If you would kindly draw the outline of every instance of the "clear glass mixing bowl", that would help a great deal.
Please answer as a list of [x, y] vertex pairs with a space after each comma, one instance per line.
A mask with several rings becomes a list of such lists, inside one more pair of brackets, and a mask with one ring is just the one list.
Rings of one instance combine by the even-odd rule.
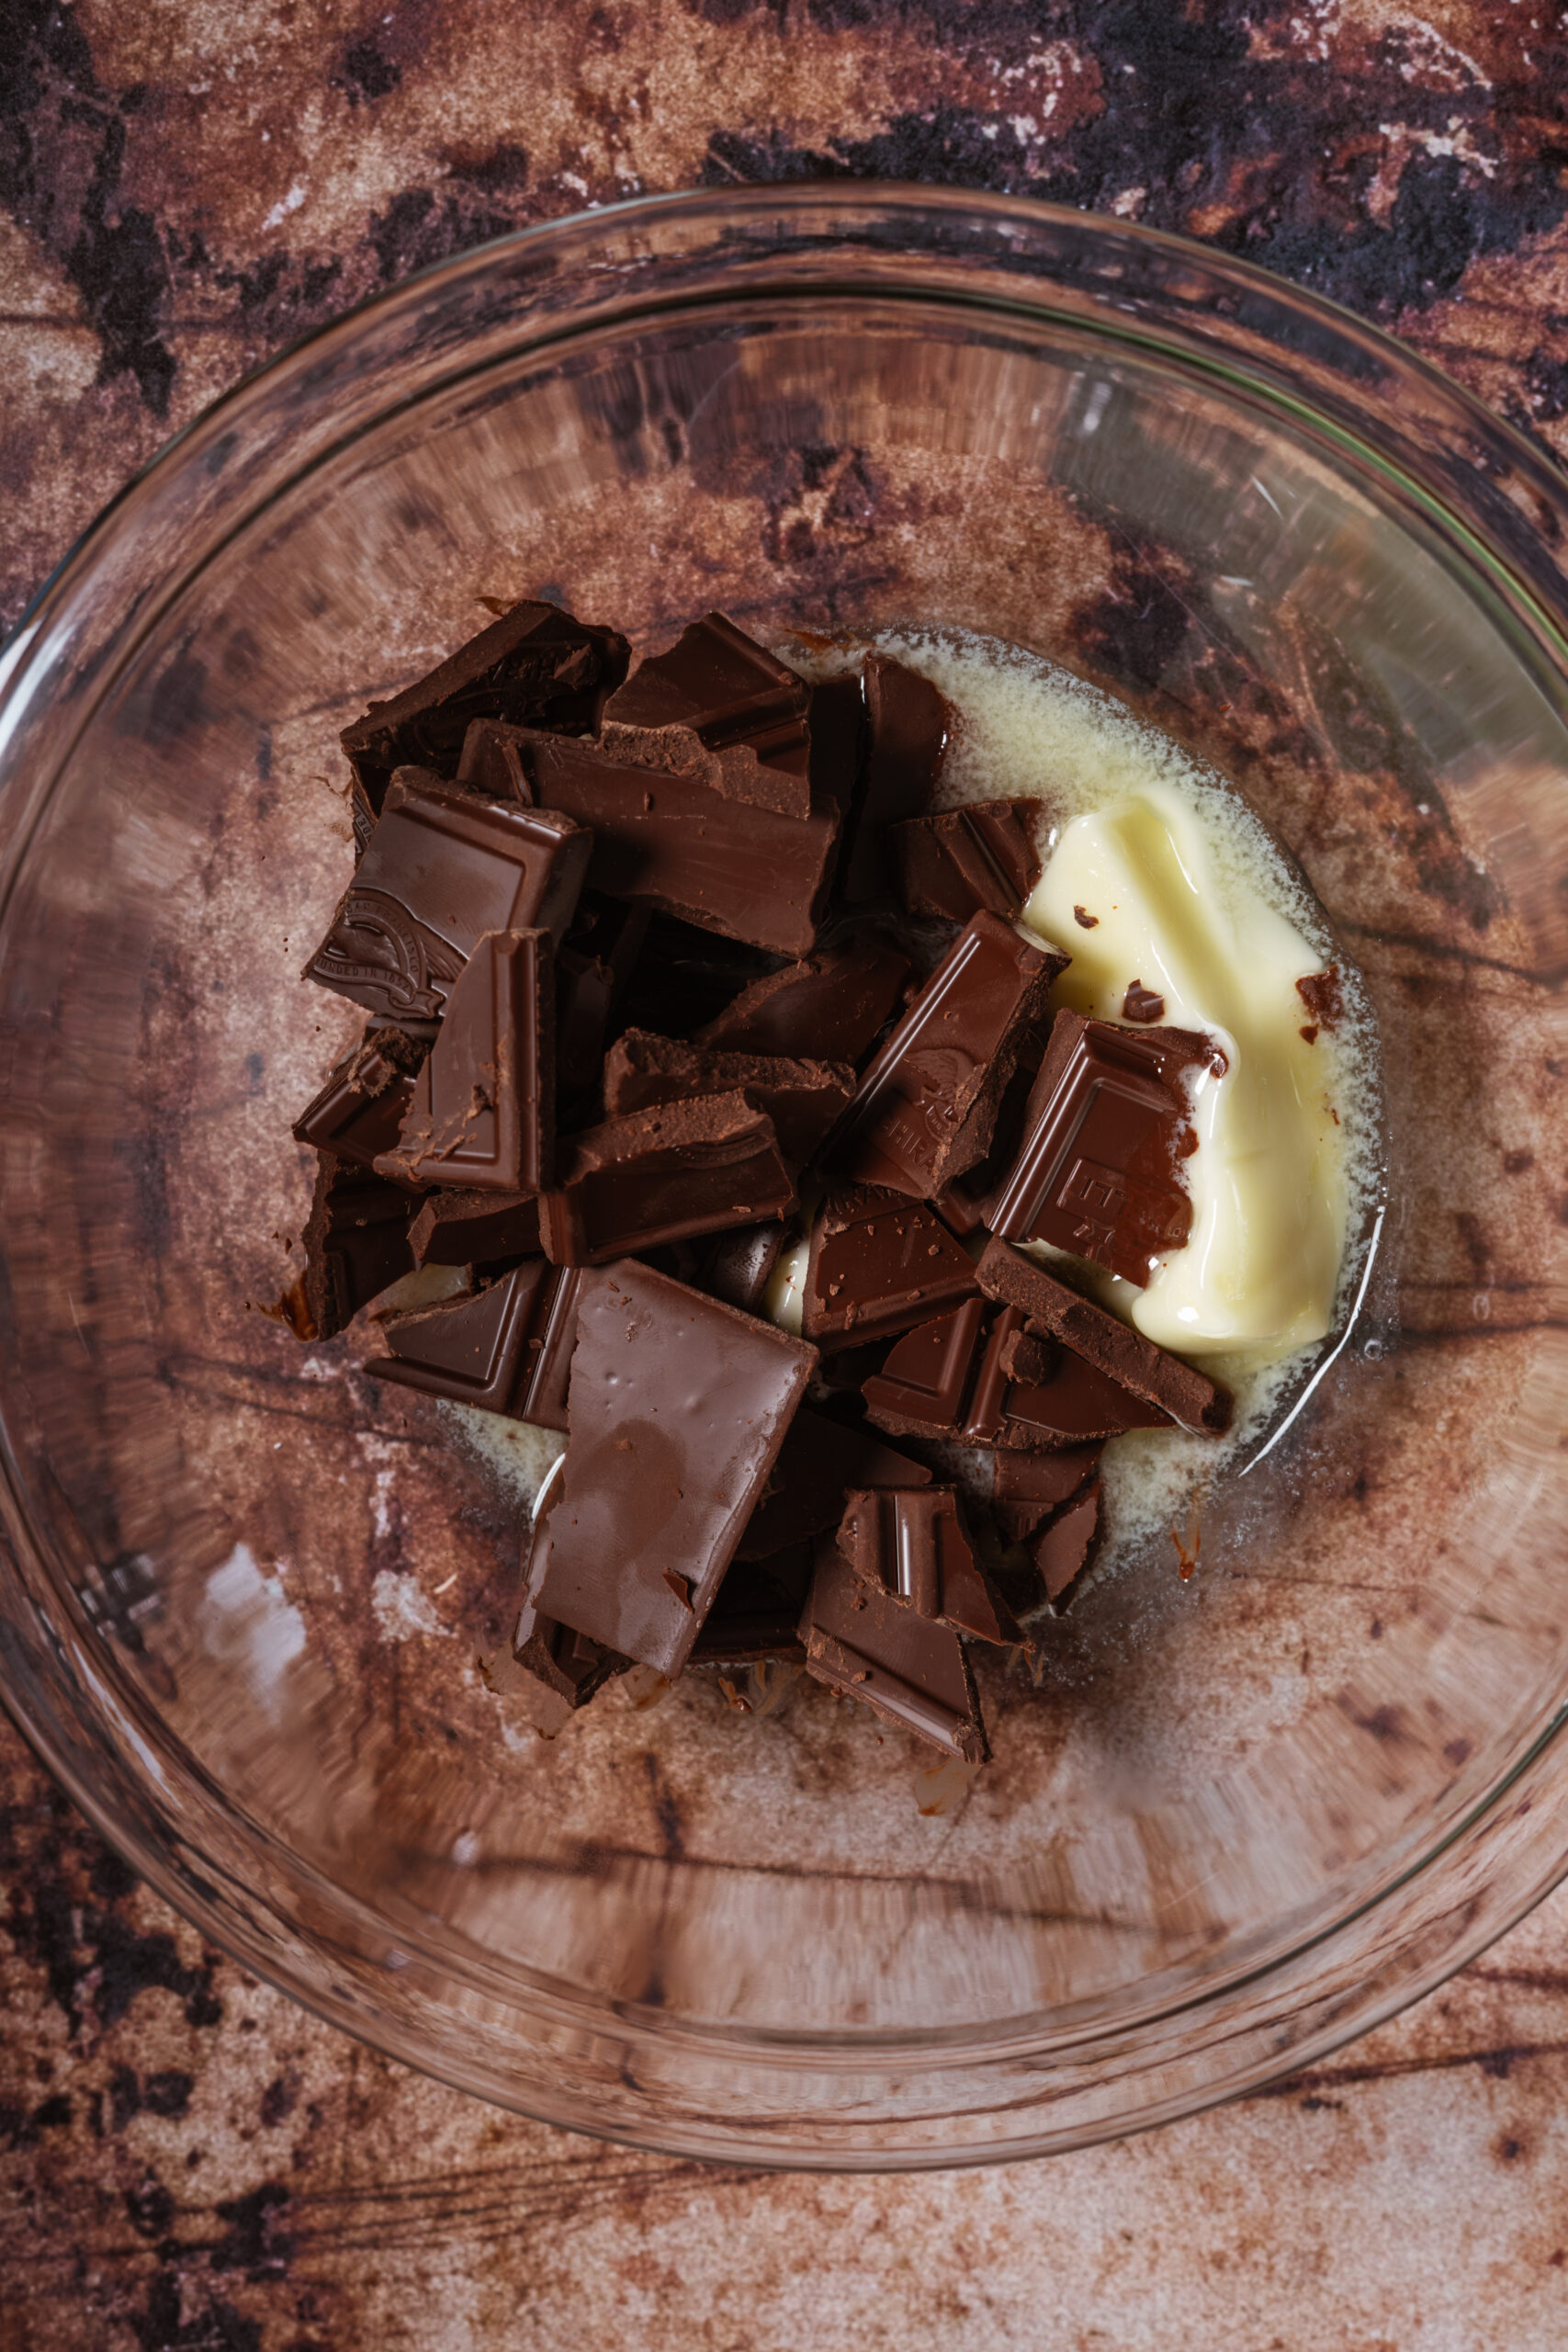
[[[17, 1718], [100, 1829], [211, 1938], [328, 2018], [451, 2082], [556, 2121], [696, 2154], [827, 2166], [937, 2165], [1054, 2150], [1179, 2114], [1304, 2062], [1425, 1990], [1516, 1918], [1565, 1868], [1565, 1371], [1568, 616], [1562, 483], [1519, 438], [1405, 352], [1316, 300], [1166, 236], [1004, 198], [839, 185], [643, 202], [515, 237], [428, 273], [318, 335], [218, 404], [120, 498], [47, 589], [9, 650], [0, 721], [0, 1660]], [[277, 1295], [309, 1188], [287, 1125], [355, 1029], [353, 1011], [295, 979], [351, 864], [336, 729], [483, 624], [482, 600], [540, 594], [654, 644], [714, 603], [750, 624], [959, 624], [1023, 642], [1103, 683], [1231, 773], [1302, 865], [1367, 978], [1387, 1051], [1389, 1211], [1363, 1294], [1297, 1420], [1208, 1514], [1198, 1575], [1181, 1582], [1174, 1546], [1093, 1592], [1039, 1689], [993, 1688], [997, 1763], [935, 1815], [917, 1808], [918, 1754], [808, 1683], [761, 1722], [685, 1685], [650, 1706], [619, 1685], [552, 1745], [523, 1735], [477, 1672], [515, 1596], [517, 1506], [439, 1409], [364, 1380], [352, 1340], [303, 1349], [253, 1306]]]

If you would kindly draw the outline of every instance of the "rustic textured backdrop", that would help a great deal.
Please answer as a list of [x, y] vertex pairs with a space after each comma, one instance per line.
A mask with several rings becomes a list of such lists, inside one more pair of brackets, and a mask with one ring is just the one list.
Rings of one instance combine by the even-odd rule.
[[[1039, 194], [1190, 232], [1333, 294], [1406, 337], [1562, 456], [1568, 447], [1568, 12], [1536, 0], [1449, 0], [1421, 14], [1366, 0], [400, 0], [390, 8], [294, 0], [0, 0], [0, 622], [6, 623], [122, 480], [226, 385], [306, 328], [424, 263], [507, 229], [645, 189], [829, 173], [953, 181]], [[0, 2345], [6, 2352], [541, 2352], [575, 2345], [922, 2352], [928, 2347], [1397, 2347], [1397, 2352], [1532, 2352], [1568, 2331], [1568, 1900], [1559, 1897], [1445, 1992], [1306, 2079], [1151, 2139], [1006, 2173], [829, 2183], [728, 2173], [597, 2147], [473, 2106], [352, 2046], [222, 1962], [131, 1880], [6, 1732], [0, 1734], [5, 1937], [0, 1937]]]

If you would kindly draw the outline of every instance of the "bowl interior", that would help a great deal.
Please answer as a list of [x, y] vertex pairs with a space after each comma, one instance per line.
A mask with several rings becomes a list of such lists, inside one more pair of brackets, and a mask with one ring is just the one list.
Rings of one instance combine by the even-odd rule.
[[[1135, 2073], [1139, 2035], [1299, 1954], [1422, 1866], [1525, 1759], [1559, 1707], [1568, 1645], [1562, 1599], [1565, 1057], [1563, 680], [1455, 520], [1314, 413], [1102, 312], [958, 301], [920, 284], [716, 285], [650, 309], [495, 333], [428, 378], [391, 365], [335, 438], [319, 422], [308, 461], [235, 486], [185, 544], [151, 539], [110, 650], [55, 690], [67, 715], [0, 930], [0, 1387], [17, 1554], [92, 1726], [98, 1784], [222, 1906], [256, 1963], [424, 2064], [536, 2110], [674, 2143], [897, 2154], [1012, 2144], [995, 2068]], [[1101, 682], [1227, 772], [1300, 863], [1371, 990], [1385, 1050], [1388, 1203], [1356, 1302], [1297, 1418], [1205, 1508], [1200, 1573], [1183, 1583], [1170, 1542], [1095, 1587], [1035, 1689], [981, 1667], [997, 1762], [967, 1788], [926, 1776], [931, 1759], [804, 1680], [765, 1721], [727, 1709], [706, 1687], [616, 1686], [552, 1744], [521, 1728], [479, 1672], [515, 1606], [519, 1498], [445, 1408], [364, 1379], [355, 1337], [304, 1348], [256, 1309], [280, 1293], [310, 1187], [288, 1123], [358, 1029], [353, 1009], [296, 979], [352, 865], [337, 728], [483, 625], [483, 599], [549, 595], [652, 648], [712, 604], [757, 630], [907, 622], [991, 631]], [[1147, 2109], [1146, 2085], [1100, 2097], [1102, 2124]]]

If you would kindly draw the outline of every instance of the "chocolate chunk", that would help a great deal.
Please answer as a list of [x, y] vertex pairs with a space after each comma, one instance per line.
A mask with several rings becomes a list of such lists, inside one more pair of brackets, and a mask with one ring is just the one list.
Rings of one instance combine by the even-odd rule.
[[855, 1090], [852, 1066], [714, 1051], [637, 1029], [626, 1031], [610, 1050], [604, 1071], [604, 1112], [614, 1119], [657, 1104], [739, 1091], [773, 1119], [784, 1158], [799, 1165], [811, 1158], [849, 1102]]
[[959, 1634], [859, 1577], [833, 1539], [825, 1537], [818, 1547], [811, 1591], [800, 1624], [809, 1672], [837, 1692], [863, 1701], [886, 1719], [903, 1724], [943, 1749], [979, 1764], [989, 1756], [972, 1674]]
[[1011, 1611], [990, 1586], [975, 1557], [954, 1487], [931, 1486], [922, 1488], [850, 1492], [836, 1541], [859, 1578], [926, 1617], [994, 1644], [1008, 1645], [1021, 1638]]
[[975, 914], [919, 990], [863, 1075], [854, 1102], [828, 1148], [829, 1164], [863, 1182], [885, 1184], [919, 1197], [937, 1194], [982, 1159], [990, 1142], [1001, 1099], [1030, 1024], [1043, 1013], [1050, 984], [1068, 960], [1064, 955], [1032, 946], [993, 913]]
[[1082, 928], [1087, 930], [1098, 927], [1100, 919], [1089, 911], [1080, 905], [1075, 904], [1073, 911], [1076, 922]]
[[541, 1232], [546, 1253], [560, 1264], [593, 1264], [694, 1235], [783, 1215], [795, 1206], [794, 1181], [778, 1148], [772, 1121], [737, 1092], [661, 1106], [592, 1128], [563, 1142], [557, 1186], [541, 1196]]
[[439, 1034], [416, 1082], [397, 1145], [378, 1162], [382, 1172], [406, 1182], [512, 1193], [537, 1192], [548, 1185], [554, 1174], [555, 1016], [552, 945], [547, 932], [492, 933], [478, 942], [449, 998]]
[[803, 1308], [804, 1335], [826, 1350], [892, 1335], [927, 1317], [932, 1308], [954, 1305], [977, 1288], [974, 1266], [967, 1254], [930, 1209], [887, 1191], [851, 1187], [830, 1193], [821, 1205], [812, 1229]]
[[816, 1362], [813, 1349], [644, 1266], [626, 1261], [581, 1277], [570, 1398], [570, 1438], [558, 1482], [536, 1521], [526, 1580], [528, 1598], [542, 1611], [625, 1656], [674, 1676], [683, 1667], [768, 1476]]
[[563, 1430], [579, 1277], [535, 1259], [527, 1260], [469, 1295], [389, 1317], [382, 1327], [390, 1353], [367, 1363], [365, 1370], [375, 1377], [421, 1392], [484, 1408], [508, 1418]]
[[465, 734], [455, 779], [486, 799], [516, 801], [523, 805], [533, 805], [533, 795], [521, 754], [525, 731], [501, 720], [480, 718], [471, 722]]
[[736, 800], [690, 775], [664, 773], [617, 759], [588, 743], [539, 733], [529, 741], [525, 757], [540, 807], [561, 811], [593, 830], [593, 849], [588, 877], [595, 889], [668, 911], [695, 924], [784, 954], [799, 956], [810, 950], [827, 898], [839, 823], [837, 808], [826, 803], [801, 818]]
[[738, 1556], [728, 1568], [694, 1645], [689, 1661], [692, 1665], [749, 1666], [766, 1658], [804, 1664], [805, 1651], [796, 1629], [810, 1576], [811, 1553], [806, 1546], [755, 1561]]
[[920, 1323], [895, 1343], [879, 1372], [862, 1385], [868, 1415], [876, 1426], [897, 1435], [954, 1436], [963, 1428], [987, 1315], [985, 1301], [975, 1295], [949, 1315]]
[[560, 1098], [566, 1102], [585, 1093], [598, 1080], [610, 1023], [637, 963], [651, 919], [647, 909], [584, 891], [556, 959], [557, 1042], [557, 1081]]
[[1036, 1534], [1043, 1525], [1076, 1496], [1094, 1475], [1103, 1448], [1097, 1443], [1046, 1452], [998, 1451], [994, 1457], [992, 1510], [998, 1527], [1007, 1539], [1019, 1543]]
[[525, 1695], [525, 1709], [536, 1729], [548, 1737], [556, 1736], [573, 1713], [590, 1702], [612, 1674], [627, 1663], [592, 1640], [546, 1617], [526, 1600], [520, 1612], [513, 1644], [514, 1664], [532, 1687]]
[[703, 1259], [695, 1286], [748, 1314], [762, 1315], [767, 1289], [785, 1244], [786, 1229], [779, 1220], [769, 1220], [722, 1234]]
[[1134, 1428], [1169, 1425], [1169, 1417], [1055, 1342], [1027, 1336], [1022, 1313], [1010, 1306], [986, 1323], [983, 1301], [972, 1300], [953, 1314], [918, 1327], [894, 1347], [883, 1367], [863, 1386], [869, 1419], [893, 1434], [917, 1434], [971, 1444], [1039, 1447], [1077, 1444]]
[[708, 752], [718, 753], [717, 788], [728, 797], [803, 820], [810, 811], [808, 708], [811, 693], [805, 681], [720, 613], [713, 612], [685, 629], [672, 649], [644, 661], [607, 703], [604, 716], [606, 748], [637, 759], [660, 762], [657, 746], [640, 740], [665, 730], [689, 730]]
[[538, 1202], [536, 1193], [501, 1195], [490, 1191], [451, 1189], [435, 1191], [426, 1197], [409, 1228], [409, 1241], [417, 1265], [472, 1265], [540, 1253]]
[[1344, 1016], [1344, 1000], [1338, 966], [1296, 979], [1295, 987], [1314, 1025], [1333, 1032]]
[[337, 1161], [329, 1152], [321, 1153], [312, 1207], [302, 1238], [306, 1264], [302, 1280], [307, 1316], [312, 1329], [307, 1336], [325, 1340], [341, 1331], [362, 1307], [415, 1267], [407, 1232], [417, 1204], [417, 1195], [367, 1169]]
[[1043, 1240], [1105, 1267], [1138, 1286], [1145, 1286], [1161, 1255], [1185, 1244], [1190, 1227], [1191, 1204], [1179, 1174], [1179, 1159], [1193, 1142], [1183, 1074], [1224, 1061], [1213, 1041], [1197, 1033], [1158, 1028], [1137, 1034], [1071, 1012], [1058, 1012], [1025, 1113], [1023, 1139], [1016, 1164], [994, 1198], [988, 1221], [995, 1232], [1013, 1240]]
[[486, 628], [429, 674], [389, 701], [372, 705], [363, 717], [343, 731], [341, 741], [374, 807], [379, 808], [390, 773], [404, 763], [427, 765], [448, 778], [454, 775], [470, 721], [484, 717], [576, 731], [595, 727], [605, 697], [625, 677], [630, 650], [625, 639], [611, 629], [581, 623], [551, 604], [523, 602]]
[[890, 897], [894, 878], [887, 855], [886, 830], [897, 822], [924, 815], [940, 777], [953, 721], [953, 707], [933, 685], [889, 656], [872, 653], [863, 662], [866, 741], [863, 785], [842, 860], [842, 892], [850, 901]]
[[1052, 1336], [1127, 1389], [1190, 1429], [1216, 1435], [1229, 1428], [1233, 1403], [1228, 1391], [1054, 1277], [1033, 1261], [998, 1238], [990, 1241], [976, 1271], [985, 1295], [1021, 1310], [1032, 1333]]
[[295, 1123], [292, 1131], [297, 1140], [331, 1153], [338, 1159], [370, 1167], [379, 1154], [393, 1148], [428, 1046], [423, 1042], [389, 1026], [367, 1036], [335, 1067], [323, 1087]]
[[1002, 1380], [996, 1400], [997, 1426], [988, 1433], [1005, 1447], [1049, 1448], [1106, 1439], [1132, 1429], [1169, 1426], [1173, 1417], [1057, 1341], [1026, 1333], [1021, 1310], [1010, 1306], [998, 1319], [993, 1332]]
[[839, 1526], [850, 1490], [930, 1485], [931, 1470], [879, 1442], [867, 1429], [845, 1425], [803, 1407], [795, 1417], [761, 1498], [738, 1546], [738, 1559], [761, 1558]]
[[1146, 1025], [1163, 1022], [1167, 1002], [1162, 995], [1145, 989], [1140, 981], [1134, 980], [1125, 991], [1121, 1015], [1124, 1021]]
[[544, 929], [558, 939], [575, 907], [592, 848], [592, 835], [553, 810], [485, 802], [416, 770], [403, 770], [389, 785], [381, 820], [321, 945], [303, 975], [392, 1020], [439, 1019], [453, 986], [478, 941], [490, 933]]
[[1101, 1486], [1096, 1477], [1080, 1495], [1054, 1517], [1030, 1545], [1030, 1552], [1054, 1613], [1064, 1614], [1077, 1596], [1085, 1575], [1092, 1561], [1100, 1522]]
[[859, 1064], [897, 1004], [910, 961], [882, 932], [863, 927], [783, 970], [752, 981], [726, 1010], [697, 1031], [694, 1042], [712, 1048]]
[[983, 908], [1010, 920], [1016, 915], [1039, 879], [1043, 863], [1034, 844], [1033, 827], [1042, 810], [1038, 799], [1020, 797], [969, 804], [945, 813], [908, 820], [890, 829], [887, 843], [903, 904], [911, 913], [964, 922]]

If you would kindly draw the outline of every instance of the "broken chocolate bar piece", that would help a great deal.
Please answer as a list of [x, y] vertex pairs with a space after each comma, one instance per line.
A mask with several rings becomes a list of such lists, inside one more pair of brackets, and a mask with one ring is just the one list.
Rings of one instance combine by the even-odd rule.
[[302, 1239], [306, 1261], [302, 1285], [313, 1338], [324, 1340], [342, 1330], [360, 1309], [415, 1267], [407, 1232], [418, 1203], [416, 1194], [364, 1167], [338, 1162], [330, 1152], [321, 1153], [314, 1198]]
[[541, 1195], [541, 1237], [547, 1255], [561, 1264], [594, 1264], [683, 1238], [785, 1214], [795, 1205], [794, 1179], [780, 1152], [771, 1119], [737, 1092], [660, 1106], [608, 1122], [563, 1141], [556, 1186]]
[[990, 1241], [976, 1270], [979, 1285], [987, 1295], [1021, 1310], [1032, 1333], [1053, 1337], [1135, 1396], [1155, 1406], [1185, 1427], [1210, 1434], [1223, 1434], [1231, 1422], [1232, 1398], [1224, 1388], [1065, 1284], [1001, 1238]]
[[800, 818], [733, 799], [696, 776], [638, 766], [577, 740], [536, 733], [525, 751], [530, 779], [540, 808], [561, 811], [593, 831], [589, 880], [597, 891], [663, 910], [699, 926], [789, 956], [810, 951], [827, 899], [840, 817], [829, 802]]
[[756, 979], [725, 1010], [696, 1032], [694, 1043], [716, 1049], [853, 1064], [857, 1068], [897, 1006], [910, 967], [908, 956], [880, 931], [864, 927], [781, 971]]
[[1156, 1027], [1134, 1032], [1068, 1012], [1058, 1012], [1027, 1105], [1022, 1143], [1013, 1169], [995, 1195], [988, 1222], [994, 1231], [1012, 1240], [1043, 1240], [1097, 1263], [1139, 1286], [1145, 1286], [1163, 1254], [1187, 1242], [1192, 1206], [1179, 1167], [1193, 1138], [1184, 1077], [1189, 1070], [1223, 1069], [1224, 1057], [1213, 1040], [1198, 1033]]
[[925, 1616], [858, 1576], [832, 1537], [826, 1537], [818, 1545], [811, 1591], [799, 1625], [810, 1674], [841, 1695], [863, 1700], [886, 1719], [904, 1725], [947, 1751], [978, 1764], [989, 1755], [972, 1675], [961, 1638], [947, 1624]]
[[930, 1485], [920, 1489], [895, 1488], [850, 1492], [836, 1541], [858, 1577], [925, 1616], [996, 1645], [1008, 1645], [1021, 1638], [1015, 1620], [976, 1561], [955, 1488]]
[[592, 850], [592, 835], [555, 810], [487, 802], [416, 770], [401, 770], [389, 786], [382, 818], [325, 939], [303, 975], [390, 1019], [438, 1020], [467, 959], [480, 938], [491, 933], [543, 929], [558, 940], [573, 912]]
[[[606, 1680], [626, 1663], [592, 1640], [544, 1616], [531, 1602], [524, 1601], [512, 1643], [514, 1664], [532, 1686], [525, 1696], [525, 1706], [535, 1727], [548, 1738], [556, 1736], [574, 1712], [589, 1702]], [[509, 1678], [509, 1688], [515, 1688], [513, 1678]]]
[[620, 1117], [657, 1104], [739, 1091], [773, 1119], [784, 1158], [798, 1164], [809, 1159], [853, 1096], [855, 1073], [851, 1066], [716, 1051], [631, 1028], [611, 1047], [604, 1070], [604, 1107], [608, 1117]]
[[762, 1315], [767, 1289], [784, 1246], [787, 1229], [777, 1220], [769, 1220], [725, 1233], [717, 1238], [701, 1261], [695, 1286], [746, 1313]]
[[880, 1442], [868, 1429], [842, 1424], [803, 1407], [795, 1415], [763, 1495], [738, 1547], [737, 1558], [761, 1558], [839, 1526], [850, 1490], [930, 1485], [931, 1470]]
[[1055, 1515], [1093, 1476], [1103, 1449], [1097, 1443], [1046, 1452], [998, 1451], [994, 1457], [992, 1513], [1004, 1537], [1018, 1543], [1037, 1534], [1046, 1521]]
[[523, 602], [488, 627], [430, 673], [389, 701], [374, 704], [340, 738], [373, 807], [378, 809], [392, 770], [407, 763], [429, 766], [446, 777], [454, 776], [470, 721], [484, 717], [576, 731], [595, 727], [606, 695], [625, 678], [630, 652], [626, 639], [612, 629], [581, 623], [551, 604]]
[[533, 796], [520, 752], [525, 737], [523, 729], [495, 718], [473, 719], [465, 734], [455, 779], [486, 799], [515, 800], [524, 805], [532, 805]]
[[878, 1427], [895, 1434], [953, 1437], [963, 1429], [987, 1314], [985, 1300], [974, 1295], [951, 1314], [920, 1323], [896, 1342], [880, 1370], [862, 1385], [869, 1417]]
[[490, 1191], [438, 1190], [427, 1195], [410, 1227], [409, 1240], [417, 1264], [466, 1266], [540, 1254], [538, 1205], [536, 1194], [501, 1195]]
[[1041, 1577], [1053, 1613], [1065, 1614], [1081, 1589], [1083, 1578], [1092, 1561], [1100, 1523], [1101, 1486], [1098, 1477], [1052, 1519], [1029, 1544], [1031, 1557]]
[[493, 933], [479, 940], [453, 988], [437, 1038], [415, 1082], [397, 1146], [378, 1161], [382, 1173], [417, 1184], [449, 1184], [506, 1193], [539, 1192], [554, 1178], [555, 1031], [553, 951], [547, 932]]
[[886, 1190], [849, 1186], [827, 1196], [813, 1224], [803, 1306], [804, 1335], [824, 1349], [834, 1349], [891, 1335], [973, 1294], [976, 1287], [974, 1265], [964, 1249], [929, 1208]]
[[471, 1295], [389, 1317], [382, 1326], [390, 1353], [364, 1366], [372, 1376], [428, 1394], [484, 1408], [507, 1418], [563, 1430], [578, 1278], [536, 1258], [525, 1261]]
[[706, 750], [719, 755], [717, 788], [728, 797], [804, 820], [810, 810], [808, 709], [811, 692], [805, 681], [717, 611], [685, 628], [674, 646], [644, 661], [604, 707], [604, 729], [606, 749], [660, 765], [657, 743], [644, 741], [665, 730], [689, 730]]
[[1132, 1429], [1171, 1426], [1172, 1416], [1055, 1340], [1028, 1333], [1021, 1310], [1009, 1306], [992, 1329], [999, 1379], [995, 1397], [986, 1402], [998, 1418], [988, 1434], [1004, 1447], [1032, 1449], [1077, 1445], [1089, 1440], [1104, 1440]]
[[648, 910], [584, 891], [556, 961], [557, 1044], [557, 1084], [563, 1102], [593, 1088], [598, 1079], [611, 1019], [637, 964], [651, 920]]
[[1143, 1025], [1152, 1025], [1163, 1022], [1166, 1010], [1166, 1001], [1163, 996], [1144, 987], [1141, 981], [1134, 979], [1125, 991], [1122, 1011], [1122, 1020]]
[[866, 734], [862, 786], [842, 857], [842, 891], [847, 901], [891, 897], [895, 880], [888, 854], [887, 828], [926, 813], [940, 776], [953, 720], [953, 708], [934, 685], [887, 655], [871, 654], [863, 664]]
[[811, 1573], [811, 1552], [801, 1544], [758, 1561], [738, 1556], [726, 1572], [712, 1606], [697, 1635], [688, 1663], [694, 1665], [745, 1666], [768, 1658], [801, 1665], [806, 1655], [796, 1629]]
[[538, 1609], [619, 1653], [673, 1676], [683, 1667], [762, 1489], [817, 1359], [814, 1349], [645, 1266], [625, 1261], [581, 1276], [570, 1397], [570, 1437], [557, 1481], [536, 1521], [526, 1576], [527, 1597]]
[[335, 1067], [324, 1086], [293, 1125], [295, 1138], [343, 1160], [370, 1167], [378, 1155], [393, 1148], [428, 1047], [424, 1040], [412, 1038], [392, 1026], [368, 1035]]
[[968, 804], [945, 813], [908, 820], [890, 829], [888, 846], [902, 901], [910, 913], [964, 922], [982, 908], [1010, 920], [1032, 894], [1043, 865], [1034, 844], [1033, 827], [1042, 810], [1038, 799], [1019, 797]]
[[828, 1163], [863, 1182], [888, 1185], [921, 1198], [937, 1194], [982, 1159], [990, 1142], [1000, 1102], [1030, 1024], [1042, 1015], [1050, 984], [1069, 960], [1063, 955], [1029, 944], [1012, 927], [987, 910], [974, 915], [919, 990], [863, 1075], [854, 1102], [827, 1149]]

